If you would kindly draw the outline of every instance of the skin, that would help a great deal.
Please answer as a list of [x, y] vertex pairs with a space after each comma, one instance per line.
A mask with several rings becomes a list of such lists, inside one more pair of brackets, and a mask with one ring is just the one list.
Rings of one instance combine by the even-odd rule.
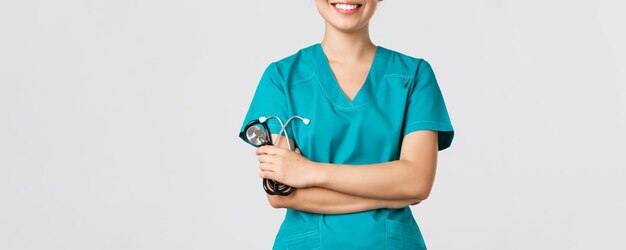
[[[434, 182], [437, 162], [437, 131], [427, 130], [419, 130], [407, 134], [402, 142], [399, 160], [374, 164], [350, 165], [314, 162], [301, 155], [299, 149], [292, 151], [288, 150], [286, 141], [281, 139], [277, 145], [259, 147], [256, 151], [259, 163], [259, 177], [273, 179], [298, 189], [289, 196], [267, 195], [269, 203], [276, 208], [290, 208], [315, 213], [336, 214], [357, 212], [380, 208], [401, 208], [411, 205], [416, 205], [429, 196]], [[362, 4], [360, 11], [351, 15], [344, 15], [337, 12], [331, 4], [346, 0], [316, 0], [316, 6], [325, 23], [325, 33], [321, 44], [337, 81], [347, 98], [352, 100], [364, 82], [375, 54], [376, 48], [369, 36], [369, 22], [375, 11], [379, 0], [355, 0], [349, 2]], [[279, 136], [272, 134], [274, 140]]]
[[[275, 208], [291, 208], [312, 213], [333, 214], [338, 214], [358, 212], [363, 211], [380, 208], [401, 208], [413, 204], [418, 204], [421, 200], [409, 199], [373, 199], [349, 194], [321, 187], [311, 186], [312, 187], [299, 188], [289, 196], [270, 195], [266, 193], [269, 203]], [[276, 147], [284, 150], [289, 153], [294, 153], [301, 156], [300, 151], [297, 147], [294, 151], [289, 151], [283, 135]], [[277, 134], [271, 134], [274, 142], [278, 136]], [[292, 146], [294, 142], [290, 139]]]

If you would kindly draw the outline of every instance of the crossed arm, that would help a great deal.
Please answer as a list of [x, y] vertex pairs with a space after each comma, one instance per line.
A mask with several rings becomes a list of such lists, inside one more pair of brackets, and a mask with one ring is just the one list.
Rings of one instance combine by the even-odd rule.
[[[260, 165], [262, 178], [271, 178], [297, 188], [295, 192], [289, 196], [267, 195], [268, 200], [274, 208], [290, 208], [314, 213], [337, 214], [357, 212], [380, 208], [399, 208], [417, 204], [428, 197], [434, 181], [437, 158], [437, 131], [425, 130], [419, 130], [408, 134], [404, 137], [399, 160], [381, 163], [353, 166], [339, 164], [319, 163], [310, 161], [299, 154], [299, 149], [295, 152], [289, 151], [285, 140], [280, 140], [276, 147], [267, 146], [257, 149]], [[277, 135], [273, 133], [272, 138], [276, 140]]]

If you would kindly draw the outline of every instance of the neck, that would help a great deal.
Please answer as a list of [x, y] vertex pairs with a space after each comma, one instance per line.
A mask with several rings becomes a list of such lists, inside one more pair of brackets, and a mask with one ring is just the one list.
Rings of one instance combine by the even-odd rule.
[[372, 42], [369, 35], [369, 29], [367, 24], [358, 30], [351, 32], [347, 32], [336, 29], [330, 24], [326, 23], [324, 36], [321, 44], [329, 61], [350, 62], [358, 61], [364, 57], [372, 56], [371, 54], [375, 53], [376, 47]]

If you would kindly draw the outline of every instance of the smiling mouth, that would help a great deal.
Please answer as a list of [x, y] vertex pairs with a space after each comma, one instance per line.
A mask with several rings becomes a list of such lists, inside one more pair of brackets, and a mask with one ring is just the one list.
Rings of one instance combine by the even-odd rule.
[[331, 4], [334, 8], [334, 9], [343, 14], [350, 14], [354, 13], [358, 11], [362, 5], [362, 4], [353, 3], [347, 2], [342, 3], [338, 2], [334, 3], [331, 3]]

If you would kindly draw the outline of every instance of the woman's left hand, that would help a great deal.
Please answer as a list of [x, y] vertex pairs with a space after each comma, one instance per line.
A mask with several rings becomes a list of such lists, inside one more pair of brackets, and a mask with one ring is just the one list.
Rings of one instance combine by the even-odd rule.
[[303, 156], [297, 147], [295, 151], [291, 151], [285, 148], [270, 145], [258, 147], [256, 151], [260, 165], [260, 177], [263, 178], [271, 179], [295, 188], [304, 188], [314, 186], [316, 183], [316, 177], [318, 173], [315, 163]]

